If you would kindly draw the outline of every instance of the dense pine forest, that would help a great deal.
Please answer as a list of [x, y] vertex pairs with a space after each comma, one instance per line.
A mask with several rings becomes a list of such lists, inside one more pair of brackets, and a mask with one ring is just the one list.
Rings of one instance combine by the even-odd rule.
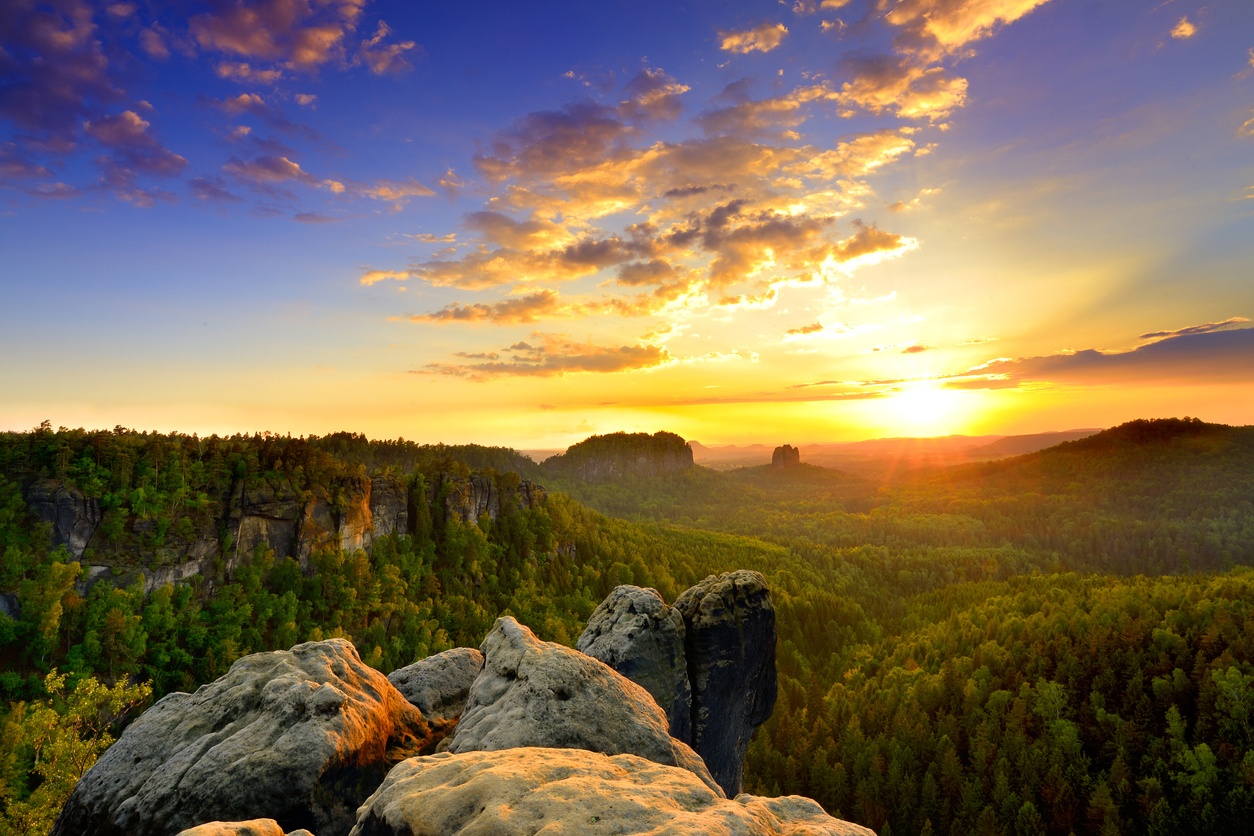
[[[368, 663], [385, 672], [454, 645], [477, 645], [498, 615], [513, 614], [547, 640], [572, 644], [597, 603], [621, 582], [656, 587], [668, 601], [708, 574], [741, 567], [762, 571], [773, 589], [779, 632], [780, 695], [774, 716], [750, 744], [748, 792], [811, 795], [831, 813], [891, 834], [1243, 833], [1254, 808], [1254, 484], [1254, 431], [1185, 419], [1135, 422], [1029, 456], [876, 480], [811, 466], [629, 473], [588, 466], [541, 466], [509, 449], [375, 441], [348, 432], [320, 438], [263, 435], [216, 437], [42, 428], [0, 435], [0, 720], [0, 834], [45, 831], [74, 782], [125, 723], [155, 698], [213, 680], [242, 655], [323, 637], [348, 636]], [[365, 544], [346, 535], [373, 502], [377, 527], [385, 492], [398, 525]], [[63, 514], [81, 508], [91, 530], [76, 540]], [[175, 583], [160, 582], [194, 558], [199, 570]], [[581, 447], [581, 461], [595, 461], [596, 444]], [[298, 547], [282, 548], [288, 524]]]

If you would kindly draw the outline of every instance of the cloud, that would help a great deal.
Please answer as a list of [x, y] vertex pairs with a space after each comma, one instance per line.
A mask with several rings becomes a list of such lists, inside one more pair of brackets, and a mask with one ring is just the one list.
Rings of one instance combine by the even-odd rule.
[[758, 51], [769, 52], [780, 46], [788, 31], [784, 24], [764, 22], [749, 30], [720, 32], [720, 48], [725, 51], [742, 54]]
[[121, 97], [121, 91], [109, 72], [109, 63], [97, 34], [92, 5], [82, 0], [63, 0], [59, 3], [9, 2], [0, 3], [0, 30], [3, 46], [0, 50], [0, 118], [7, 119], [42, 145], [62, 152], [72, 149], [82, 121], [94, 117], [99, 106], [113, 102]]
[[417, 54], [415, 41], [409, 40], [387, 43], [388, 36], [393, 32], [384, 21], [379, 21], [374, 35], [360, 44], [356, 56], [376, 75], [392, 74], [397, 75], [412, 70], [413, 66], [408, 59], [407, 53]]
[[629, 81], [623, 88], [628, 97], [621, 101], [617, 110], [620, 118], [628, 122], [639, 122], [676, 119], [681, 111], [680, 96], [689, 91], [690, 87], [681, 83], [661, 69], [647, 67]]
[[728, 107], [706, 112], [696, 119], [698, 124], [706, 134], [727, 134], [741, 136], [768, 133], [798, 126], [807, 119], [802, 107], [808, 103], [828, 99], [833, 95], [823, 86], [814, 85], [798, 88], [785, 95], [757, 101], [743, 101]]
[[1188, 39], [1194, 36], [1197, 31], [1197, 27], [1188, 20], [1187, 16], [1182, 16], [1170, 32], [1172, 39]]
[[449, 305], [437, 312], [409, 317], [410, 321], [443, 323], [454, 322], [488, 322], [499, 324], [531, 323], [538, 319], [560, 315], [570, 308], [564, 306], [556, 292], [546, 289], [529, 295], [507, 299], [491, 304]]
[[283, 78], [283, 71], [279, 69], [268, 69], [255, 67], [247, 62], [239, 62], [223, 61], [216, 64], [215, 73], [221, 78], [243, 83], [273, 84]]
[[199, 200], [221, 202], [238, 202], [243, 199], [229, 191], [225, 179], [216, 176], [194, 178], [188, 181], [192, 196]]
[[967, 79], [953, 76], [941, 67], [920, 65], [907, 55], [854, 55], [843, 59], [840, 66], [852, 79], [842, 84], [835, 100], [852, 111], [859, 109], [878, 114], [888, 112], [906, 119], [927, 119], [933, 121], [944, 118], [966, 104]]
[[958, 51], [967, 44], [991, 35], [997, 28], [1014, 22], [1050, 0], [901, 0], [884, 16], [887, 22], [904, 30], [899, 42], [902, 48], [936, 57], [940, 54]]
[[903, 354], [913, 354], [922, 353], [930, 350], [930, 347], [922, 344], [913, 344], [904, 348], [901, 352]]
[[593, 102], [580, 102], [567, 105], [560, 110], [533, 112], [518, 122], [512, 130], [499, 136], [487, 152], [474, 155], [473, 161], [479, 172], [489, 179], [498, 181], [521, 175], [556, 174], [570, 169], [583, 167], [604, 159], [614, 143], [624, 138], [630, 129], [615, 110]]
[[302, 223], [311, 224], [320, 224], [336, 222], [342, 219], [336, 217], [324, 215], [319, 213], [309, 212], [301, 212], [293, 215], [294, 220]]
[[1202, 334], [1228, 329], [1236, 325], [1242, 324], [1251, 321], [1246, 317], [1232, 317], [1227, 319], [1170, 331], [1157, 331], [1139, 335], [1140, 340], [1157, 340], [1165, 338]]
[[548, 377], [573, 373], [611, 373], [644, 370], [672, 364], [676, 361], [666, 348], [648, 344], [608, 347], [577, 343], [560, 334], [532, 334], [534, 342], [519, 342], [497, 353], [505, 358], [465, 364], [432, 363], [418, 372], [449, 375], [479, 380], [508, 376]]
[[1254, 381], [1254, 327], [1224, 330], [1201, 330], [1183, 329], [1179, 332], [1156, 332], [1170, 335], [1131, 350], [1115, 351], [1092, 349], [1016, 359], [1000, 358], [953, 376], [945, 384], [953, 389], [1011, 388], [1030, 383], [1062, 383], [1084, 385], [1113, 384], [1132, 381], [1184, 384], [1214, 381]]
[[187, 165], [187, 159], [163, 147], [149, 131], [151, 124], [130, 109], [121, 113], [86, 122], [83, 126], [84, 133], [106, 148], [108, 152], [96, 159], [106, 185], [116, 190], [118, 195], [147, 206], [154, 198], [166, 199], [167, 194], [134, 189], [134, 184], [140, 175], [168, 177], [179, 175]]
[[287, 134], [300, 134], [311, 139], [317, 139], [317, 133], [310, 127], [293, 122], [280, 110], [266, 101], [262, 96], [256, 93], [243, 93], [211, 104], [231, 116], [249, 115], [258, 119], [275, 129]]
[[345, 37], [355, 30], [366, 0], [338, 0], [334, 2], [302, 0], [210, 0], [211, 12], [193, 16], [189, 22], [190, 34], [202, 49], [230, 54], [243, 58], [277, 63], [287, 68], [308, 72], [335, 59], [343, 59]]
[[369, 186], [360, 186], [355, 189], [356, 193], [371, 199], [392, 203], [394, 210], [399, 211], [411, 198], [433, 196], [436, 192], [412, 178], [404, 181], [381, 180]]

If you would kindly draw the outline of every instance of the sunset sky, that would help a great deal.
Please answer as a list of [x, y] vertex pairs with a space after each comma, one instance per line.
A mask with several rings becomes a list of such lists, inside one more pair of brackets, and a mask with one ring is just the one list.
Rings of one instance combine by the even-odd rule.
[[892, 435], [1003, 434], [1108, 426], [1138, 417], [1182, 416], [1254, 424], [1254, 3], [1245, 0], [811, 0], [792, 2], [373, 2], [369, 0], [215, 0], [179, 3], [4, 0], [0, 23], [0, 428], [125, 426], [191, 433], [360, 431], [374, 437], [558, 448], [596, 432], [670, 430], [707, 444], [845, 441]]

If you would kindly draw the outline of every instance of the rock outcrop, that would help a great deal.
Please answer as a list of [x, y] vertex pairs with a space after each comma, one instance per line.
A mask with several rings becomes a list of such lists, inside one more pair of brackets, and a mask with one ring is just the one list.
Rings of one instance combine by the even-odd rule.
[[492, 751], [522, 747], [575, 748], [608, 754], [633, 754], [661, 764], [686, 768], [718, 793], [718, 787], [702, 760], [685, 744], [669, 736], [667, 718], [648, 692], [602, 663], [575, 650], [537, 639], [530, 630], [511, 617], [499, 618], [480, 647], [485, 658], [483, 671], [472, 685], [466, 707], [448, 746], [449, 753]]
[[610, 481], [630, 476], [655, 476], [684, 471], [694, 467], [693, 452], [680, 436], [667, 432], [653, 433], [618, 433], [591, 437], [571, 447], [563, 454], [546, 459], [541, 467], [547, 472], [573, 476], [583, 481], [592, 482]]
[[452, 755], [447, 753], [410, 759], [398, 765], [361, 809], [351, 836], [448, 836], [479, 834], [526, 836], [537, 833], [586, 834], [672, 834], [676, 836], [874, 836], [871, 830], [827, 816], [816, 802], [796, 796], [768, 799], [742, 795], [731, 801], [712, 791], [688, 771], [627, 754], [609, 756], [580, 750], [533, 748]]
[[312, 836], [309, 831], [302, 829], [285, 834], [283, 829], [274, 819], [255, 819], [250, 821], [236, 822], [222, 822], [218, 821], [199, 825], [182, 831], [176, 836]]
[[403, 480], [387, 476], [380, 476], [370, 479], [371, 488], [368, 505], [373, 523], [372, 537], [380, 537], [396, 534], [409, 534], [408, 488]]
[[624, 585], [615, 588], [593, 613], [575, 646], [578, 650], [599, 660], [645, 689], [666, 712], [671, 736], [687, 743], [692, 743], [691, 710], [691, 692], [685, 655], [685, 626], [681, 613], [666, 604], [656, 590]]
[[775, 448], [772, 455], [772, 467], [777, 468], [798, 466], [800, 463], [800, 452], [798, 448], [786, 444]]
[[26, 501], [31, 514], [42, 522], [51, 524], [52, 546], [64, 546], [75, 560], [80, 560], [103, 518], [98, 500], [84, 496], [79, 490], [54, 479], [43, 479], [32, 483], [26, 492]]
[[408, 757], [433, 751], [451, 724], [429, 722], [393, 688], [383, 675], [366, 666], [348, 641], [335, 639], [298, 645], [289, 651], [253, 654], [236, 661], [225, 676], [191, 694], [171, 693], [141, 715], [80, 780], [52, 830], [54, 836], [90, 833], [106, 836], [168, 834], [203, 823], [271, 817], [284, 829], [309, 828], [321, 836], [345, 834], [353, 823], [357, 806], [379, 785], [390, 766]]
[[415, 706], [430, 720], [457, 720], [463, 712], [472, 684], [484, 668], [484, 656], [479, 650], [472, 648], [454, 648], [426, 658], [388, 674], [388, 679], [409, 702]]
[[729, 798], [742, 791], [745, 752], [753, 731], [770, 717], [776, 700], [777, 686], [775, 659], [776, 634], [774, 609], [764, 577], [755, 571], [742, 570], [709, 577], [680, 595], [673, 607], [682, 614], [685, 625], [685, 650], [692, 693], [692, 746], [704, 760]]
[[541, 502], [546, 494], [544, 487], [529, 480], [521, 479], [514, 474], [494, 475], [490, 473], [475, 472], [464, 478], [445, 473], [439, 482], [432, 484], [429, 488], [429, 503], [434, 504], [440, 494], [444, 495], [445, 516], [448, 521], [457, 517], [462, 523], [473, 524], [485, 513], [493, 522], [498, 518], [504, 505], [510, 505], [517, 509], [525, 509], [533, 507]]
[[667, 607], [655, 590], [620, 585], [597, 608], [577, 642], [577, 648], [603, 662], [646, 689], [667, 712], [672, 736], [693, 746], [729, 798], [742, 790], [745, 749], [755, 729], [771, 716], [776, 697], [774, 609], [763, 577], [756, 572], [744, 570], [707, 578], [681, 595], [672, 607]]

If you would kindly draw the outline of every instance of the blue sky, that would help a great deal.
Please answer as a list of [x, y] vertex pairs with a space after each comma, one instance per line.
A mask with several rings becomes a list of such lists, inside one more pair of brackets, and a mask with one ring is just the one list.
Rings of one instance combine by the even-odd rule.
[[411, 4], [346, 0], [236, 0], [178, 4], [15, 1], [0, 10], [0, 425], [130, 426], [192, 432], [362, 430], [372, 435], [554, 447], [598, 431], [670, 429], [704, 441], [837, 440], [896, 434], [1038, 431], [1173, 414], [1248, 424], [1254, 403], [1254, 224], [1254, 4], [1085, 0], [854, 0], [736, 3]]

